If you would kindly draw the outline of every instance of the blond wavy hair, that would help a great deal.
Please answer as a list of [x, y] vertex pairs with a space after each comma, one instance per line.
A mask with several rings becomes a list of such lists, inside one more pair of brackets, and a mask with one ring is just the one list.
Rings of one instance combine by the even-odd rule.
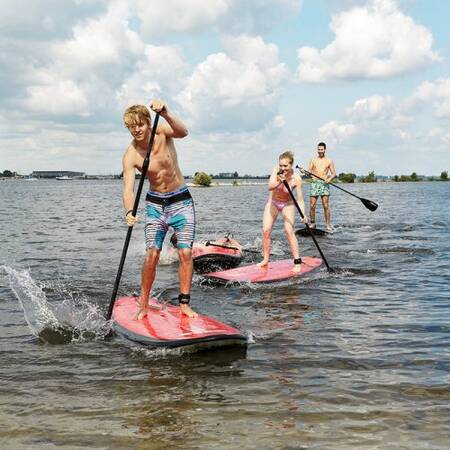
[[293, 164], [294, 162], [294, 153], [291, 151], [286, 151], [279, 155], [279, 160], [285, 159], [289, 160], [290, 164]]
[[125, 111], [123, 115], [123, 120], [125, 127], [129, 127], [131, 125], [146, 122], [150, 127], [151, 123], [151, 118], [149, 110], [146, 106], [142, 105], [135, 105], [128, 107]]

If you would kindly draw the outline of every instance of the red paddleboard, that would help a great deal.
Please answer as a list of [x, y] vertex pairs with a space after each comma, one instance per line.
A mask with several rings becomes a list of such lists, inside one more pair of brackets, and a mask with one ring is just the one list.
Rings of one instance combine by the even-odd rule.
[[208, 279], [223, 282], [242, 282], [263, 283], [280, 281], [301, 276], [319, 267], [323, 263], [322, 258], [306, 256], [302, 258], [301, 271], [297, 273], [291, 272], [294, 264], [292, 259], [275, 261], [271, 262], [265, 267], [260, 267], [256, 265], [251, 265], [243, 266], [233, 269], [208, 273], [203, 275]]
[[140, 320], [134, 320], [138, 310], [138, 299], [134, 297], [120, 297], [115, 302], [112, 314], [113, 324], [115, 331], [131, 340], [147, 346], [171, 348], [192, 346], [196, 349], [235, 345], [247, 345], [247, 338], [238, 330], [207, 316], [199, 315], [195, 318], [190, 318], [180, 312], [180, 308], [172, 305], [159, 303], [155, 299], [151, 299], [147, 316]]
[[199, 272], [204, 272], [222, 270], [238, 267], [237, 266], [241, 263], [243, 256], [242, 250], [235, 248], [226, 248], [215, 246], [212, 242], [208, 245], [204, 244], [194, 244], [192, 252], [193, 262], [195, 270]]

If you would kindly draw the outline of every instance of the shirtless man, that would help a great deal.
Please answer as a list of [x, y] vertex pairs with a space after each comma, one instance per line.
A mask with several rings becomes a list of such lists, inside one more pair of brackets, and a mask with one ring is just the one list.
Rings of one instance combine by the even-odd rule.
[[[180, 293], [178, 297], [181, 312], [190, 317], [198, 316], [189, 306], [193, 267], [191, 251], [195, 233], [195, 212], [192, 198], [187, 188], [178, 164], [176, 151], [173, 139], [186, 137], [188, 132], [183, 123], [169, 112], [165, 103], [159, 100], [152, 100], [150, 107], [154, 112], [159, 112], [167, 123], [158, 126], [151, 154], [149, 167], [146, 175], [149, 180], [149, 190], [146, 197], [146, 220], [145, 231], [146, 253], [141, 273], [141, 292], [139, 302], [139, 310], [135, 318], [139, 320], [148, 314], [148, 300], [155, 277], [163, 241], [170, 226], [176, 234], [179, 259], [179, 275]], [[134, 202], [135, 169], [142, 172], [144, 159], [148, 149], [148, 145], [151, 132], [151, 119], [149, 110], [143, 105], [130, 106], [124, 113], [123, 120], [133, 138], [123, 157], [123, 204], [126, 212], [125, 217], [128, 226], [133, 226], [138, 219], [132, 213]]]
[[[297, 201], [302, 212], [305, 213], [305, 206], [302, 191], [302, 178], [293, 170], [294, 156], [292, 152], [286, 151], [279, 156], [279, 164], [273, 168], [268, 184], [269, 196], [264, 210], [263, 219], [263, 260], [256, 265], [263, 267], [267, 266], [269, 262], [272, 229], [275, 221], [281, 211], [284, 222], [284, 228], [294, 260], [293, 272], [297, 273], [301, 271], [301, 259], [297, 240], [294, 229], [296, 210], [294, 203], [287, 189], [283, 183], [286, 179], [293, 193], [295, 190], [297, 194]], [[304, 213], [303, 224], [308, 221]]]
[[332, 160], [325, 156], [326, 144], [322, 142], [317, 145], [318, 156], [311, 159], [308, 170], [313, 174], [324, 179], [325, 181], [313, 178], [310, 187], [310, 227], [315, 228], [315, 210], [318, 197], [320, 196], [324, 210], [326, 229], [328, 231], [332, 231], [332, 227], [330, 222], [329, 191], [329, 184], [336, 176], [334, 164]]

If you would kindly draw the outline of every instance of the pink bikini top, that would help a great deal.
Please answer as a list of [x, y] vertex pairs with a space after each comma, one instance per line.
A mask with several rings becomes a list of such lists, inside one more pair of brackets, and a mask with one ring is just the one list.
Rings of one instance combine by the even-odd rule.
[[285, 183], [281, 183], [281, 184], [277, 186], [274, 190], [275, 191], [282, 193], [289, 194], [289, 192], [284, 184]]

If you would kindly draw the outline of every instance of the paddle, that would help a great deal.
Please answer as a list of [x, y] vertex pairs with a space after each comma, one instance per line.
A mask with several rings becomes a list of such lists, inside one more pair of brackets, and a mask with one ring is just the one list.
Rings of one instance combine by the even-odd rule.
[[[306, 227], [316, 246], [326, 266], [328, 271], [332, 271], [313, 233], [313, 232], [309, 226], [308, 223], [305, 223], [305, 227]], [[295, 198], [290, 186], [286, 180], [282, 180], [284, 185], [288, 191], [302, 219], [305, 217], [298, 204], [296, 198]]]
[[[156, 112], [154, 121], [148, 146], [148, 150], [144, 160], [141, 175], [138, 186], [132, 211], [132, 215], [136, 216], [137, 211], [142, 190], [144, 182], [149, 165], [150, 159], [150, 155], [153, 145], [160, 113]], [[106, 320], [110, 320], [115, 302], [120, 281], [124, 265], [129, 244], [131, 236], [133, 230], [133, 226], [129, 226], [123, 248], [119, 266], [107, 314]]]
[[205, 244], [205, 246], [213, 246], [226, 249], [239, 250], [237, 247], [231, 246], [227, 246], [219, 244], [212, 243], [209, 241], [208, 240]]
[[[337, 185], [330, 182], [327, 184], [329, 184], [353, 196], [357, 198], [363, 203], [366, 208], [373, 212], [374, 211], [378, 208], [378, 204], [372, 201], [358, 196], [349, 191], [348, 191], [341, 187]], [[302, 168], [297, 165], [296, 168], [305, 173], [309, 175], [319, 179], [326, 182], [324, 179], [313, 174], [305, 169]]]

